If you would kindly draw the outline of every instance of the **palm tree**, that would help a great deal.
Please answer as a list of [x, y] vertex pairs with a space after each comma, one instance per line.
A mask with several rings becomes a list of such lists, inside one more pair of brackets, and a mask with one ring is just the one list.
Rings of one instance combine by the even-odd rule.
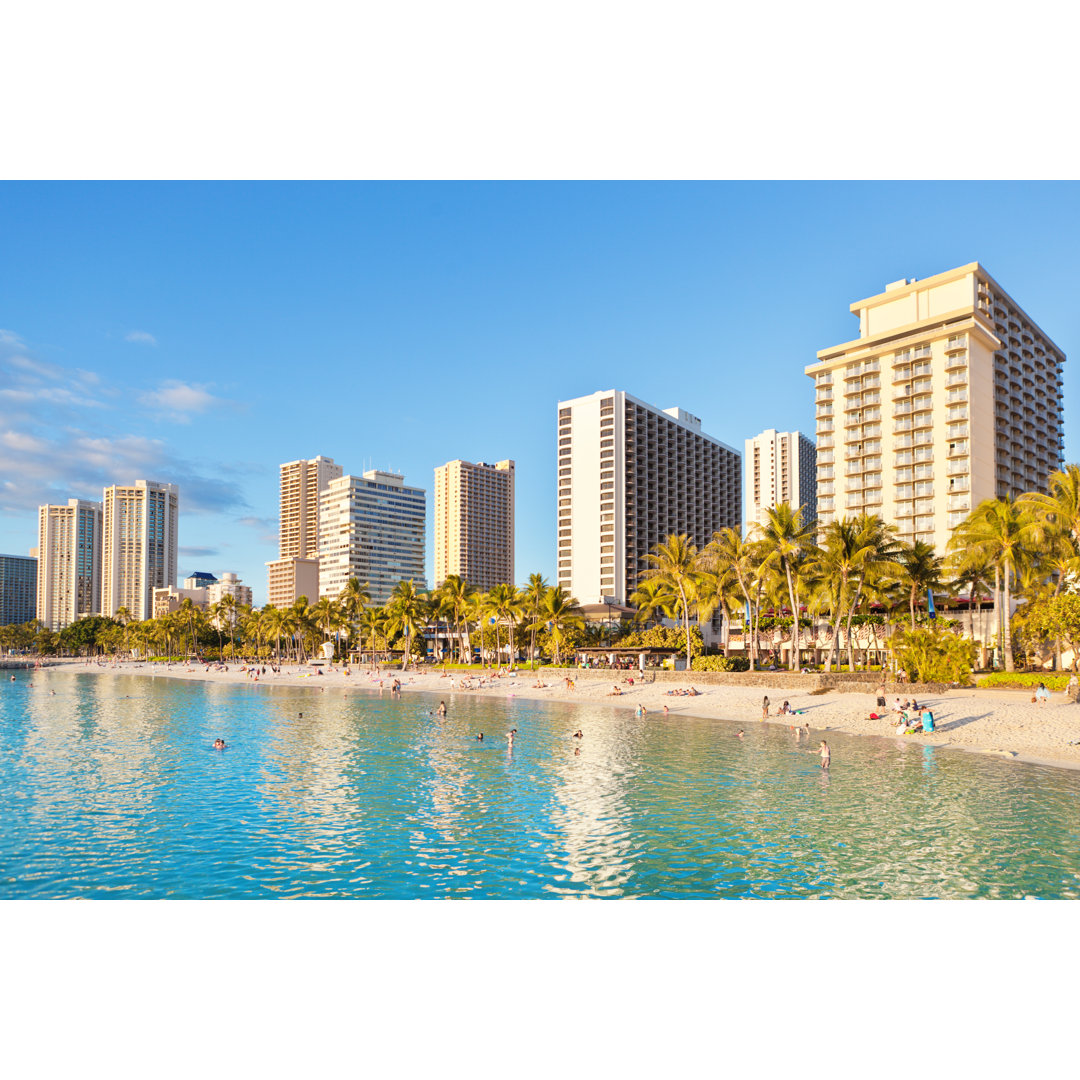
[[218, 600], [210, 605], [208, 614], [212, 625], [216, 631], [219, 639], [219, 658], [223, 649], [222, 626], [223, 611], [222, 606], [222, 601]]
[[276, 656], [278, 668], [281, 664], [281, 637], [288, 632], [288, 617], [284, 610], [268, 604], [261, 611], [257, 626], [265, 635], [268, 641], [274, 640], [276, 644]]
[[539, 611], [549, 587], [545, 578], [539, 573], [534, 573], [530, 575], [528, 583], [524, 591], [525, 600], [530, 620], [530, 665], [535, 669], [536, 621]]
[[673, 595], [670, 588], [664, 581], [657, 579], [641, 580], [629, 599], [630, 603], [637, 607], [635, 619], [648, 625], [665, 617], [674, 618]]
[[187, 623], [189, 629], [191, 641], [191, 648], [198, 660], [198, 650], [195, 627], [195, 617], [198, 610], [190, 597], [186, 597], [180, 601], [178, 612], [183, 615]]
[[[1071, 536], [1074, 546], [1080, 547], [1080, 465], [1068, 463], [1063, 470], [1052, 474], [1048, 482], [1049, 494], [1029, 493], [1021, 496], [1017, 501], [1032, 514], [1039, 527], [1049, 524], [1058, 526]], [[1040, 527], [1031, 531], [1039, 538]]]
[[496, 615], [496, 629], [500, 620], [505, 621], [508, 633], [508, 644], [510, 656], [510, 664], [513, 665], [515, 652], [513, 630], [515, 623], [520, 620], [525, 608], [525, 597], [515, 586], [507, 584], [498, 584], [490, 591], [489, 598], [492, 612]]
[[799, 669], [799, 613], [794, 575], [804, 553], [813, 547], [814, 524], [803, 524], [801, 509], [793, 509], [789, 502], [782, 502], [775, 507], [766, 509], [766, 521], [761, 530], [761, 535], [768, 551], [768, 560], [778, 567], [785, 578], [793, 617], [792, 662], [794, 671]]
[[458, 650], [459, 662], [465, 662], [471, 663], [471, 648], [466, 662], [465, 656], [465, 648], [462, 624], [468, 610], [472, 591], [471, 587], [467, 581], [459, 575], [452, 574], [447, 576], [439, 590], [447, 600], [453, 617], [458, 644]]
[[691, 669], [691, 648], [689, 632], [690, 609], [693, 598], [695, 577], [703, 567], [696, 546], [690, 543], [688, 535], [684, 533], [679, 535], [672, 534], [664, 541], [656, 545], [646, 557], [652, 567], [643, 572], [642, 578], [658, 580], [667, 585], [678, 598], [678, 609], [682, 616], [686, 649], [686, 670]]
[[338, 600], [351, 628], [358, 628], [362, 614], [371, 601], [370, 589], [366, 583], [361, 583], [357, 577], [352, 576], [348, 580], [338, 596]]
[[1011, 634], [1011, 583], [1030, 554], [1040, 527], [1030, 508], [1030, 504], [1006, 496], [986, 500], [974, 509], [953, 535], [949, 548], [955, 550], [970, 549], [986, 556], [995, 566], [995, 623], [1001, 630], [1001, 646], [1006, 672], [1014, 671]]
[[417, 633], [422, 632], [422, 605], [421, 598], [412, 581], [399, 581], [393, 592], [387, 608], [391, 634], [402, 632], [405, 636], [405, 654], [402, 671], [407, 670], [411, 654], [411, 639]]
[[[481, 660], [485, 667], [487, 666], [487, 651], [484, 644], [483, 627], [484, 620], [488, 615], [490, 605], [487, 593], [475, 592], [469, 595], [468, 601], [465, 613], [467, 623], [475, 623], [481, 654]], [[473, 647], [471, 630], [469, 631], [470, 655]]]
[[745, 539], [737, 529], [727, 527], [715, 533], [705, 550], [707, 565], [711, 565], [715, 571], [728, 570], [737, 582], [746, 605], [747, 615], [746, 635], [747, 649], [751, 671], [755, 670], [757, 657], [755, 636], [753, 632], [752, 595], [756, 570], [762, 560], [760, 542]]
[[560, 585], [548, 590], [541, 605], [537, 621], [548, 627], [554, 649], [554, 662], [557, 667], [561, 662], [561, 646], [565, 642], [567, 631], [585, 626], [578, 601], [564, 591]]
[[[965, 550], [954, 553], [951, 563], [953, 576], [952, 581], [953, 591], [958, 594], [967, 593], [969, 598], [968, 610], [971, 636], [974, 642], [976, 636], [975, 627], [975, 606], [982, 593], [990, 588], [992, 583], [992, 566], [985, 554]], [[984, 627], [979, 627], [984, 631], [981, 636], [980, 651], [980, 668], [987, 668], [987, 640]]]
[[912, 545], [903, 545], [898, 557], [899, 567], [898, 579], [908, 591], [908, 599], [911, 627], [915, 626], [915, 608], [916, 598], [942, 585], [944, 559], [936, 555], [932, 545], [917, 539]]
[[376, 663], [376, 647], [377, 637], [384, 636], [387, 620], [386, 614], [382, 609], [374, 608], [366, 608], [362, 613], [360, 619], [360, 630], [363, 635], [367, 635], [371, 649], [371, 662], [374, 667]]
[[227, 623], [229, 627], [230, 645], [235, 647], [235, 626], [237, 618], [238, 608], [237, 600], [235, 595], [231, 593], [224, 593], [219, 602], [219, 609], [220, 615]]

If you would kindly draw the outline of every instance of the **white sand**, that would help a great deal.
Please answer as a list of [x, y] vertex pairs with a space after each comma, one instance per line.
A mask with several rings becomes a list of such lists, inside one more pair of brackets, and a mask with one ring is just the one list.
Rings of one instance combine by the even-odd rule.
[[[665, 704], [672, 715], [687, 715], [736, 722], [739, 726], [761, 723], [761, 699], [767, 692], [771, 703], [769, 723], [787, 726], [808, 723], [815, 734], [830, 730], [851, 734], [894, 737], [892, 718], [869, 720], [869, 714], [877, 711], [874, 694], [828, 692], [814, 695], [797, 689], [695, 685], [702, 692], [696, 697], [667, 696], [666, 691], [680, 684], [660, 683], [630, 686], [622, 681], [628, 673], [580, 673], [573, 691], [566, 690], [562, 673], [540, 672], [546, 688], [536, 689], [537, 675], [523, 669], [515, 676], [490, 680], [483, 689], [462, 690], [462, 677], [475, 682], [486, 674], [479, 666], [470, 676], [456, 671], [445, 677], [437, 670], [386, 672], [377, 678], [356, 667], [348, 677], [338, 668], [318, 677], [291, 664], [276, 676], [268, 669], [259, 686], [289, 686], [319, 692], [379, 692], [379, 677], [387, 695], [393, 678], [401, 679], [403, 692], [425, 691], [445, 697], [469, 692], [487, 697], [597, 703], [631, 710], [642, 704], [650, 715], [662, 714]], [[904, 743], [918, 742], [1069, 768], [1080, 768], [1080, 729], [1080, 708], [1058, 692], [1045, 704], [1031, 704], [1031, 691], [960, 690], [919, 701], [933, 709], [937, 730], [934, 735], [902, 736]], [[64, 670], [106, 674], [137, 674], [220, 682], [251, 683], [251, 678], [232, 663], [227, 672], [206, 671], [204, 666], [123, 663], [117, 667], [88, 665], [82, 660], [61, 663]], [[785, 699], [801, 714], [790, 718], [774, 715]], [[617, 678], [623, 695], [609, 696]], [[692, 674], [683, 686], [693, 685]]]

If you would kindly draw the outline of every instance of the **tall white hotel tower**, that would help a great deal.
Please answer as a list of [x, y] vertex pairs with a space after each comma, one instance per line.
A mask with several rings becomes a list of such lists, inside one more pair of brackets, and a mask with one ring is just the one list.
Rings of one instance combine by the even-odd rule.
[[741, 456], [738, 451], [701, 431], [701, 420], [678, 408], [661, 410], [621, 391], [610, 390], [558, 403], [557, 582], [585, 605], [609, 601], [624, 606], [649, 564], [645, 556], [670, 534], [686, 533], [700, 549], [721, 527], [739, 527], [741, 519]]
[[102, 503], [71, 498], [67, 504], [39, 506], [38, 558], [36, 616], [50, 630], [59, 631], [82, 617], [98, 613], [101, 605]]
[[138, 480], [132, 485], [114, 485], [104, 489], [102, 534], [101, 613], [113, 618], [118, 608], [125, 607], [133, 619], [142, 621], [153, 616], [153, 590], [176, 584], [178, 551], [178, 489], [176, 485]]
[[807, 524], [817, 518], [816, 491], [817, 476], [815, 443], [800, 432], [780, 432], [770, 429], [745, 442], [745, 491], [746, 505], [745, 522], [747, 530], [752, 523], [764, 524], [767, 510], [785, 502], [802, 511], [802, 521]]
[[1049, 475], [1060, 467], [1062, 452], [1062, 351], [977, 262], [919, 280], [902, 280], [886, 285], [884, 292], [849, 305], [859, 321], [859, 338], [819, 351], [818, 362], [804, 369], [816, 386], [818, 517], [820, 525], [864, 512], [878, 514], [898, 527], [900, 540], [931, 542], [942, 555], [955, 527], [983, 500], [1030, 491], [1046, 492]]

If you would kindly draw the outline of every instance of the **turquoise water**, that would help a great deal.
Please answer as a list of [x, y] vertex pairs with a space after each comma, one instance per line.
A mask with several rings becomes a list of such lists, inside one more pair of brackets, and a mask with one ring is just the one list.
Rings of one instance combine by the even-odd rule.
[[[447, 720], [432, 717], [435, 697], [319, 694], [292, 687], [212, 685], [162, 678], [23, 671], [0, 687], [0, 898], [530, 897], [1074, 897], [1080, 894], [1080, 772], [1012, 763], [890, 739], [856, 739], [829, 732], [834, 764], [825, 776], [813, 752], [783, 728], [749, 724], [741, 741], [735, 724], [676, 716], [643, 720], [610, 708], [450, 696]], [[504, 736], [509, 726], [519, 728], [512, 751]], [[223, 753], [210, 748], [219, 734], [230, 744]]]

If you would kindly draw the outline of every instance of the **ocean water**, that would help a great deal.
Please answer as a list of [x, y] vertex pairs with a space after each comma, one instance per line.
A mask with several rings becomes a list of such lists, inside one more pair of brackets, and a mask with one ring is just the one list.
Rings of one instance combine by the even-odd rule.
[[[110, 676], [50, 670], [4, 676], [0, 692], [0, 898], [452, 898], [656, 897], [1073, 898], [1080, 894], [1080, 773], [933, 748], [910, 740], [854, 738], [828, 732], [834, 763], [826, 775], [818, 766], [814, 709], [807, 713], [813, 739], [797, 741], [786, 727], [739, 724], [674, 715], [641, 720], [608, 707], [447, 695], [449, 717], [434, 717], [437, 696], [315, 693], [295, 686], [226, 686], [136, 675]], [[218, 734], [228, 740], [225, 752], [210, 748]], [[504, 736], [510, 726], [519, 729], [512, 749]]]

